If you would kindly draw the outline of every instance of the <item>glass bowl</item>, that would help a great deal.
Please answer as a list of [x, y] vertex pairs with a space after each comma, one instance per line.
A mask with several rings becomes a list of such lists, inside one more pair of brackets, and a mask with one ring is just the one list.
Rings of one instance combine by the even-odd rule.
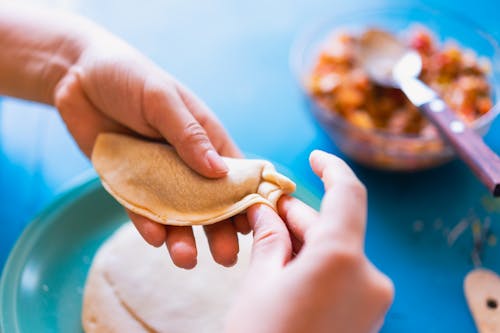
[[292, 48], [290, 58], [291, 66], [303, 92], [309, 109], [332, 140], [343, 153], [359, 163], [380, 169], [404, 171], [414, 171], [434, 167], [449, 161], [455, 156], [452, 148], [439, 137], [423, 137], [418, 135], [400, 134], [392, 134], [379, 130], [369, 130], [358, 127], [348, 122], [342, 117], [319, 106], [308, 92], [307, 79], [324, 41], [336, 30], [358, 33], [369, 27], [381, 28], [395, 34], [407, 30], [414, 25], [421, 25], [432, 31], [439, 43], [450, 40], [457, 42], [461, 48], [474, 50], [478, 56], [485, 57], [492, 63], [489, 79], [493, 100], [493, 108], [470, 124], [480, 135], [485, 135], [493, 121], [500, 111], [500, 106], [498, 102], [500, 73], [499, 47], [495, 39], [475, 24], [455, 14], [432, 9], [420, 8], [397, 8], [375, 9], [348, 14], [331, 18], [310, 27], [300, 34]]

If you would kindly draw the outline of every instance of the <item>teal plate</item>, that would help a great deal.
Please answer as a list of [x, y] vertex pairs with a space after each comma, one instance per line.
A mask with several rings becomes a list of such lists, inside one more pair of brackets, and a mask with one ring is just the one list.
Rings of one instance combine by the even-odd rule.
[[[17, 242], [7, 261], [0, 284], [0, 332], [8, 333], [67, 332], [82, 332], [80, 317], [84, 282], [93, 257], [98, 248], [107, 237], [128, 219], [122, 207], [110, 196], [104, 190], [94, 174], [80, 181], [62, 194], [37, 218], [29, 225]], [[295, 195], [316, 208], [320, 205], [318, 197], [299, 185]]]

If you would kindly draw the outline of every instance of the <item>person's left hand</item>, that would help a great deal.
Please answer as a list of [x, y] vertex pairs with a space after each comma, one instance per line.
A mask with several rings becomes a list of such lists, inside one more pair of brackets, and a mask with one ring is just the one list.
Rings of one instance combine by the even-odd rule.
[[[97, 135], [102, 132], [118, 132], [167, 141], [174, 147], [184, 161], [197, 172], [207, 177], [216, 178], [224, 176], [228, 170], [220, 155], [235, 157], [241, 156], [240, 152], [216, 117], [207, 106], [188, 89], [137, 51], [114, 36], [89, 23], [89, 32], [80, 44], [82, 50], [77, 59], [55, 87], [53, 101], [69, 130], [83, 152], [90, 157]], [[196, 264], [196, 246], [191, 227], [164, 226], [129, 211], [128, 214], [142, 236], [150, 244], [159, 247], [165, 242], [174, 263], [182, 268], [193, 268]], [[204, 227], [215, 262], [228, 266], [233, 265], [237, 259], [238, 248], [237, 231], [248, 233], [249, 229], [245, 216], [239, 215], [231, 220]]]

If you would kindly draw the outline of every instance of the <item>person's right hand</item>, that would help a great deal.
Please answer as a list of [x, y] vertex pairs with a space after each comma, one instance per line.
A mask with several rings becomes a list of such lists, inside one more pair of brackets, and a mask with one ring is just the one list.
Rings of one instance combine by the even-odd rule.
[[237, 301], [230, 311], [227, 323], [227, 332], [237, 333], [250, 332], [268, 333], [333, 332], [373, 332], [380, 329], [387, 311], [392, 302], [394, 293], [392, 281], [377, 269], [364, 255], [364, 241], [367, 205], [365, 188], [346, 164], [338, 158], [320, 151], [316, 151], [311, 154], [310, 160], [313, 170], [324, 182], [326, 192], [319, 213], [297, 199], [289, 197], [282, 198], [279, 203], [280, 218], [272, 209], [263, 205], [253, 206], [248, 212], [248, 219], [254, 233], [252, 259], [246, 281]]

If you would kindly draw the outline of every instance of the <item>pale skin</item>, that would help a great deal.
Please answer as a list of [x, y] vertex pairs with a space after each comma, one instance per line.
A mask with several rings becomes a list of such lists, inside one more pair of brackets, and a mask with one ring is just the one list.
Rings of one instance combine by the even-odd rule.
[[[211, 178], [224, 177], [228, 170], [220, 156], [241, 157], [240, 152], [214, 114], [194, 93], [129, 45], [87, 20], [66, 14], [45, 12], [2, 5], [0, 11], [0, 94], [31, 100], [55, 106], [83, 153], [90, 157], [97, 134], [108, 131], [125, 133], [167, 142], [173, 146], [185, 162], [198, 173]], [[354, 332], [371, 332], [379, 330], [393, 297], [392, 282], [371, 264], [364, 254], [364, 238], [366, 219], [366, 190], [346, 164], [332, 155], [317, 151], [311, 155], [311, 166], [326, 186], [320, 212], [316, 211], [297, 199], [285, 197], [278, 202], [279, 215], [267, 206], [257, 205], [250, 208], [247, 213], [205, 228], [214, 261], [229, 267], [236, 262], [238, 251], [237, 232], [246, 233], [253, 231], [254, 239], [251, 265], [244, 285], [227, 319], [227, 332]], [[160, 225], [134, 213], [128, 212], [138, 231], [149, 244], [159, 247], [165, 244], [176, 266], [188, 269], [196, 265], [196, 245], [191, 228]]]
[[[121, 132], [165, 141], [171, 144], [187, 164], [202, 175], [212, 178], [223, 177], [227, 172], [227, 167], [220, 156], [240, 157], [241, 153], [211, 110], [191, 91], [128, 44], [87, 20], [64, 13], [55, 13], [2, 5], [0, 11], [0, 94], [7, 95], [48, 104], [56, 107], [70, 132], [84, 154], [90, 157], [96, 137], [101, 132]], [[191, 227], [178, 227], [161, 225], [129, 211], [128, 214], [139, 232], [148, 243], [157, 247], [165, 244], [173, 261], [177, 266], [188, 269], [196, 265], [197, 250]], [[249, 226], [243, 214], [232, 219], [205, 227], [206, 234], [214, 260], [222, 265], [231, 266], [237, 261], [238, 245], [236, 232], [249, 233]]]
[[394, 288], [391, 280], [377, 269], [365, 256], [364, 247], [367, 207], [366, 189], [346, 164], [335, 156], [319, 151], [311, 153], [310, 162], [313, 171], [322, 179], [325, 189], [320, 211], [316, 211], [297, 199], [284, 196], [279, 202], [279, 217], [271, 208], [261, 205], [251, 207], [248, 211], [248, 220], [253, 230], [254, 240], [251, 263], [246, 278], [246, 282], [228, 316], [226, 332], [237, 333], [294, 333], [311, 332], [320, 333], [343, 332], [356, 333], [377, 332], [383, 323], [383, 319], [393, 300]]

